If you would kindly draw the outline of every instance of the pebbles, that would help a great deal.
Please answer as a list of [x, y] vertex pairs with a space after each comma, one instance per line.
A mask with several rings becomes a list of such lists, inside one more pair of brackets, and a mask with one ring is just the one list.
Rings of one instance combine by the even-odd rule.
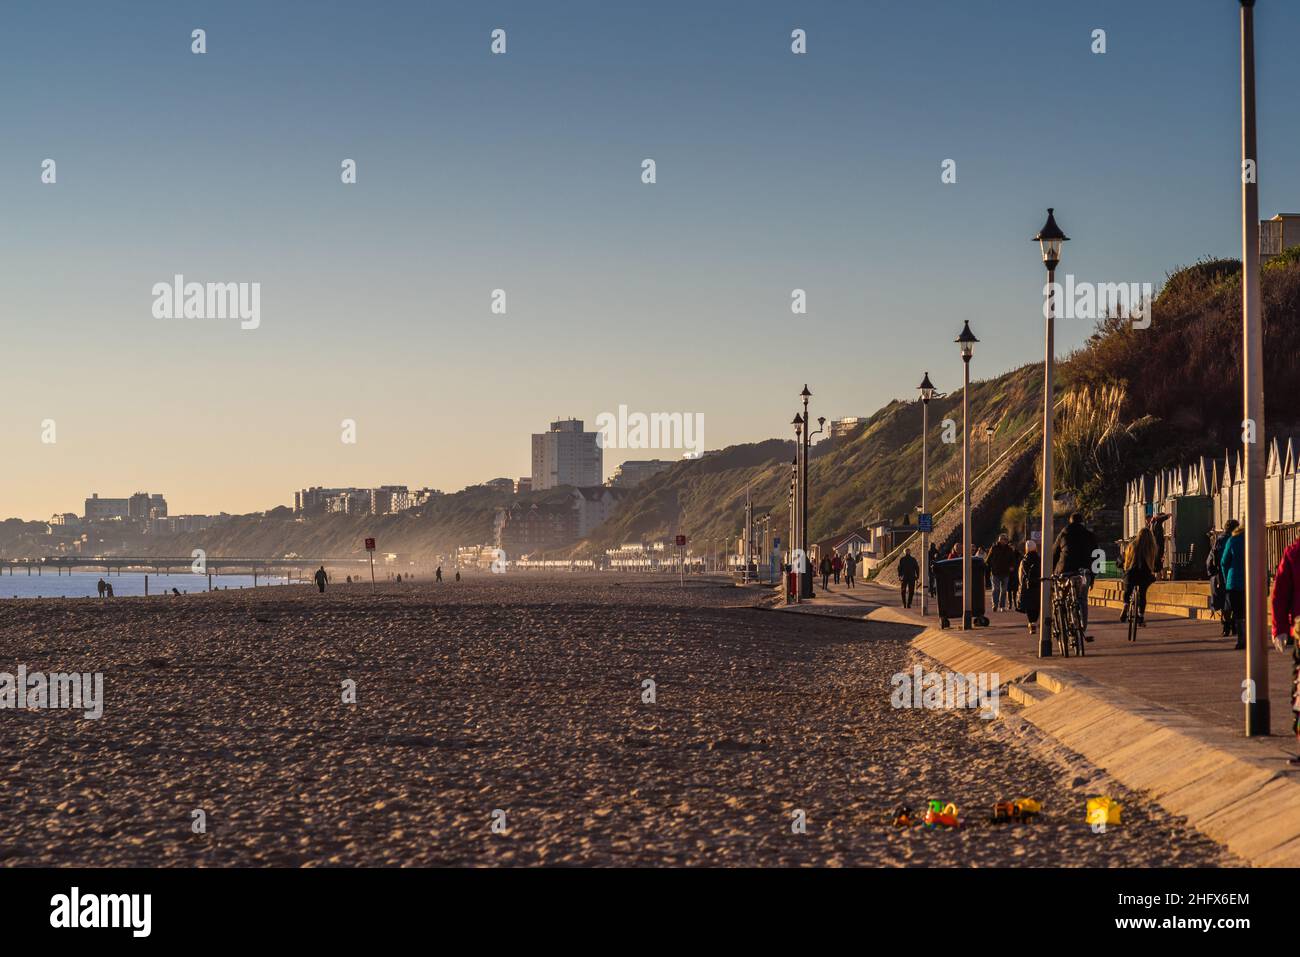
[[[469, 576], [463, 583], [386, 585], [372, 598], [368, 585], [276, 588], [271, 598], [236, 592], [91, 603], [23, 602], [5, 607], [0, 629], [7, 660], [34, 668], [105, 672], [105, 715], [93, 723], [67, 713], [0, 711], [0, 752], [14, 757], [0, 801], [3, 865], [892, 865], [1210, 865], [1232, 862], [1221, 848], [1126, 793], [1124, 826], [1095, 835], [1084, 821], [1084, 795], [1073, 779], [1095, 780], [972, 712], [894, 709], [889, 677], [911, 666], [907, 626], [856, 624], [749, 609], [753, 596], [738, 589], [607, 576]], [[895, 829], [887, 819], [898, 803], [922, 809], [928, 797], [955, 801], [971, 827], [953, 832]], [[982, 825], [996, 799], [1021, 796], [1043, 800], [1044, 815], [1032, 825]], [[344, 681], [355, 681], [356, 704], [344, 704]], [[192, 832], [195, 809], [205, 813], [206, 833]], [[644, 680], [654, 680], [654, 703], [643, 703]]]

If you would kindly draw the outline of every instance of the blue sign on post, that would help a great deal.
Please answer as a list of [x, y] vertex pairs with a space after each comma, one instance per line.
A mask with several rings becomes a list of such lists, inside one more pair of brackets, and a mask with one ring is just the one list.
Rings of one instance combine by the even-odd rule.
[[920, 532], [928, 533], [933, 531], [933, 523], [932, 514], [928, 513], [920, 513], [918, 516], [918, 528]]

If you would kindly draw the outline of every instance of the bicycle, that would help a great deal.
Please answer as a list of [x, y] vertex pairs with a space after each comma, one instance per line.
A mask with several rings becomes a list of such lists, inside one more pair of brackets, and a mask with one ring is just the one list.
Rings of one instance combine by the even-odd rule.
[[1128, 639], [1131, 643], [1136, 641], [1139, 625], [1140, 589], [1134, 585], [1126, 604], [1125, 611], [1128, 628]]
[[1052, 628], [1061, 656], [1068, 659], [1073, 644], [1077, 656], [1085, 656], [1085, 631], [1079, 609], [1081, 590], [1087, 582], [1081, 573], [1067, 574], [1054, 574], [1041, 580], [1052, 582], [1051, 596], [1052, 604]]

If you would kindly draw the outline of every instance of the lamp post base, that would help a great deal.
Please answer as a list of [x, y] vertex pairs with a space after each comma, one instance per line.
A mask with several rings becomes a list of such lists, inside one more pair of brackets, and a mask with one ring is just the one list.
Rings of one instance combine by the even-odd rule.
[[1271, 734], [1270, 704], [1269, 700], [1246, 702], [1246, 733], [1247, 737], [1262, 736], [1267, 736]]
[[1045, 634], [1041, 634], [1039, 638], [1038, 657], [1043, 658], [1049, 658], [1053, 656], [1050, 635]]
[[967, 610], [963, 612], [963, 630], [973, 630], [973, 616], [971, 611]]

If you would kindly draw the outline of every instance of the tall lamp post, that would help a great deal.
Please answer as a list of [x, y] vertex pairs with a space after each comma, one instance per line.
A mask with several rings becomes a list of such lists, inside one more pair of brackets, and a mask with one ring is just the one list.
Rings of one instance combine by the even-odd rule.
[[[1245, 498], [1246, 690], [1246, 736], [1270, 735], [1270, 710], [1267, 653], [1269, 643], [1264, 599], [1268, 588], [1265, 533], [1265, 423], [1262, 330], [1259, 290], [1258, 202], [1253, 11], [1254, 0], [1241, 0], [1240, 42], [1241, 46], [1243, 273], [1243, 355]], [[1248, 162], [1256, 168], [1247, 176]]]
[[786, 563], [790, 565], [790, 571], [794, 572], [793, 561], [793, 551], [797, 546], [796, 521], [798, 496], [797, 495], [798, 469], [798, 442], [796, 442], [796, 456], [792, 462], [788, 501], [789, 505], [789, 528], [784, 551], [788, 559]]
[[803, 540], [802, 490], [805, 483], [803, 467], [805, 448], [803, 438], [804, 420], [797, 412], [792, 422], [795, 428], [796, 440], [796, 466], [794, 536], [792, 543], [792, 568], [796, 575], [796, 603], [804, 598], [805, 583], [808, 579], [807, 558]]
[[970, 361], [973, 355], [974, 345], [978, 340], [969, 328], [969, 321], [965, 321], [963, 329], [955, 341], [959, 346], [963, 364], [963, 447], [962, 456], [963, 510], [962, 544], [963, 630], [972, 630], [971, 552], [972, 542], [970, 492], [970, 439], [969, 414]]
[[[812, 436], [822, 432], [825, 421], [824, 417], [818, 419], [819, 428], [815, 433], [811, 429], [811, 420], [808, 409], [809, 399], [812, 394], [805, 383], [800, 395], [803, 405], [803, 413], [802, 420], [804, 425], [803, 444], [802, 449], [803, 457], [800, 481], [801, 502], [800, 507], [800, 545], [805, 556], [805, 564], [808, 560], [808, 499], [810, 444]], [[801, 583], [800, 597], [809, 599], [813, 598], [812, 575], [805, 575]]]
[[[936, 390], [926, 371], [918, 388], [923, 410], [922, 446], [921, 511], [923, 515], [928, 515], [928, 405], [936, 394]], [[923, 616], [928, 615], [929, 579], [929, 531], [921, 530], [921, 554], [920, 558], [921, 572], [922, 612]]]
[[1044, 310], [1046, 326], [1043, 428], [1041, 523], [1040, 557], [1043, 580], [1040, 587], [1039, 657], [1051, 657], [1051, 588], [1048, 550], [1053, 540], [1054, 494], [1053, 449], [1054, 403], [1054, 341], [1055, 291], [1054, 272], [1060, 260], [1062, 242], [1069, 241], [1055, 221], [1053, 208], [1048, 208], [1048, 220], [1033, 239], [1039, 243], [1043, 261], [1047, 270], [1046, 301]]

